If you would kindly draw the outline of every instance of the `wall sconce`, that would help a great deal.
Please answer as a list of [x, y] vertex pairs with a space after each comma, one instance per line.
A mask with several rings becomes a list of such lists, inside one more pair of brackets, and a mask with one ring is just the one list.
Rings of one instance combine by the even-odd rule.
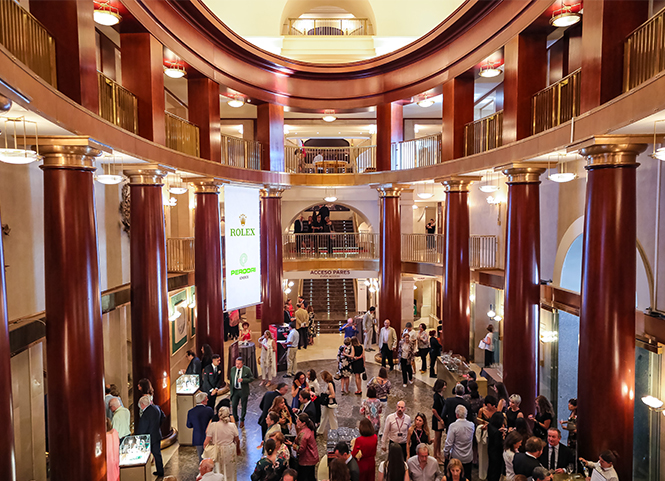
[[644, 404], [649, 407], [649, 409], [657, 413], [662, 412], [665, 416], [665, 403], [660, 399], [650, 395], [641, 397], [641, 399]]
[[496, 315], [496, 313], [493, 308], [492, 304], [490, 304], [490, 307], [487, 313], [487, 316], [491, 319], [493, 319]]

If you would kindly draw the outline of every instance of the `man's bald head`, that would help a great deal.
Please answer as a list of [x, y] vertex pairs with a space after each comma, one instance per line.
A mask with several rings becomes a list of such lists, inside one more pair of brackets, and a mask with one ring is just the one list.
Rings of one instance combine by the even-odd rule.
[[201, 461], [200, 466], [200, 474], [203, 475], [207, 474], [208, 472], [212, 472], [214, 469], [214, 462], [211, 458], [206, 458]]

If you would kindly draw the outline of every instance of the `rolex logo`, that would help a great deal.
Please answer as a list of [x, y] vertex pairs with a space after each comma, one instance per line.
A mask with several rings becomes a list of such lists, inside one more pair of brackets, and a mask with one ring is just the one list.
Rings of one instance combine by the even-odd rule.
[[246, 222], [247, 216], [245, 214], [241, 214], [239, 217], [240, 222], [241, 226], [244, 226]]

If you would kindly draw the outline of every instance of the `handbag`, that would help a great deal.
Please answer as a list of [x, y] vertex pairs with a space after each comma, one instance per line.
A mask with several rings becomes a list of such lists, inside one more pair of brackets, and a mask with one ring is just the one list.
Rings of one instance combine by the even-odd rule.
[[338, 406], [336, 399], [337, 398], [329, 398], [327, 407], [330, 408], [337, 408]]
[[363, 381], [367, 381], [368, 377], [367, 379], [367, 374], [368, 373], [364, 372], [362, 374], [362, 379]]
[[202, 458], [209, 458], [216, 462], [217, 460], [218, 455], [218, 451], [217, 446], [212, 443], [209, 443], [204, 449], [202, 454]]
[[481, 349], [485, 350], [487, 349], [487, 345], [484, 341], [484, 339], [482, 339], [479, 344], [478, 347]]

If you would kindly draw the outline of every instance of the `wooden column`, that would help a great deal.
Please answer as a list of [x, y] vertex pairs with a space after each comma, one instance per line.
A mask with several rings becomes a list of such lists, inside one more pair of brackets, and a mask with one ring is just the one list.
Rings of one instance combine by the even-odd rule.
[[452, 351], [456, 354], [461, 354], [465, 359], [469, 359], [470, 345], [470, 289], [471, 277], [469, 259], [469, 216], [468, 197], [469, 187], [473, 181], [482, 179], [479, 177], [453, 177], [439, 180], [444, 185], [446, 194], [445, 209], [444, 254], [445, 258], [444, 262], [442, 308], [442, 327], [443, 347], [444, 351]]
[[99, 107], [99, 94], [96, 61], [95, 23], [93, 19], [94, 3], [88, 0], [72, 0], [64, 2], [60, 0], [30, 0], [30, 11], [46, 28], [55, 40], [58, 90], [74, 101], [93, 112], [98, 113]]
[[[607, 449], [617, 450], [621, 461], [615, 464], [620, 479], [632, 479], [634, 398], [635, 382], [635, 310], [636, 268], [636, 182], [637, 156], [647, 145], [626, 143], [622, 145], [594, 145], [579, 151], [586, 157], [588, 170], [583, 245], [578, 382], [578, 437], [579, 455], [588, 459], [596, 459], [599, 453]], [[601, 379], [612, 380], [605, 384]]]
[[380, 279], [378, 311], [379, 325], [383, 326], [383, 321], [388, 318], [392, 326], [400, 337], [402, 328], [401, 273], [401, 231], [400, 208], [400, 195], [405, 186], [393, 184], [386, 184], [378, 187], [380, 199], [381, 216], [380, 251]]
[[263, 301], [261, 308], [261, 324], [263, 333], [272, 324], [282, 325], [284, 321], [283, 310], [284, 303], [282, 287], [283, 271], [283, 251], [281, 214], [282, 208], [282, 195], [284, 187], [266, 185], [262, 191], [261, 202], [261, 261]]
[[155, 392], [153, 402], [161, 408], [166, 417], [161, 427], [163, 437], [171, 433], [170, 366], [171, 348], [170, 344], [165, 231], [165, 222], [162, 195], [162, 188], [167, 171], [154, 166], [147, 166], [143, 168], [124, 171], [130, 182], [130, 218], [131, 222], [130, 245], [132, 356], [132, 370], [134, 393], [134, 420], [139, 419], [139, 393], [137, 387], [139, 381], [144, 378], [150, 379]]
[[442, 160], [445, 161], [463, 157], [465, 153], [464, 125], [474, 121], [474, 78], [472, 73], [466, 73], [447, 82], [443, 86], [443, 102], [442, 113], [443, 117], [442, 134]]
[[106, 463], [105, 446], [106, 434], [104, 403], [83, 403], [80, 394], [84, 393], [92, 399], [103, 399], [104, 378], [102, 321], [94, 189], [93, 185], [94, 159], [106, 148], [87, 138], [67, 137], [63, 138], [39, 138], [40, 152], [44, 157], [44, 205], [45, 289], [48, 380], [48, 427], [50, 479], [54, 481], [77, 479], [106, 480]]
[[582, 68], [580, 90], [581, 88], [581, 113], [586, 112], [620, 95], [623, 90], [623, 79], [624, 41], [629, 34], [647, 20], [649, 2], [638, 0], [596, 0], [584, 3], [582, 34], [581, 62]]
[[391, 150], [391, 144], [403, 141], [403, 106], [398, 103], [389, 103], [377, 105], [377, 132], [376, 136], [377, 142], [377, 154], [376, 152], [377, 171], [387, 171], [392, 169]]
[[191, 71], [188, 75], [187, 83], [188, 87], [189, 121], [197, 125], [200, 133], [200, 153], [201, 157], [221, 164], [222, 159], [221, 154], [220, 96], [219, 84], [210, 79], [195, 72]]
[[504, 48], [505, 68], [504, 73], [503, 144], [526, 138], [532, 134], [531, 100], [534, 94], [546, 87], [547, 73], [547, 51], [546, 36], [543, 32], [534, 34], [521, 34], [508, 41]]
[[2, 235], [0, 235], [0, 378], [2, 382], [0, 386], [0, 425], [5, 427], [0, 431], [0, 444], [3, 448], [0, 452], [0, 479], [11, 481], [16, 481], [16, 460], [12, 395], [11, 369], [7, 304], [4, 251]]
[[539, 177], [547, 168], [537, 164], [518, 163], [498, 168], [508, 177], [508, 191], [506, 233], [504, 331], [503, 367], [504, 373], [503, 379], [509, 393], [519, 393], [522, 398], [521, 410], [526, 413], [535, 413], [535, 399], [538, 394], [538, 342], [540, 299], [540, 236]]
[[202, 344], [209, 344], [212, 348], [213, 352], [221, 355], [223, 364], [224, 338], [224, 324], [223, 303], [221, 236], [219, 200], [220, 187], [219, 182], [214, 179], [197, 179], [194, 183], [196, 200], [195, 217], [195, 251], [202, 254], [195, 257], [195, 276], [197, 321], [196, 326], [197, 352], [201, 351]]
[[257, 109], [256, 140], [262, 143], [263, 149], [261, 160], [261, 169], [268, 171], [283, 172], [285, 167], [284, 158], [284, 110], [283, 106], [275, 104], [266, 103], [258, 105]]
[[165, 106], [163, 57], [163, 47], [160, 42], [147, 32], [139, 33], [121, 33], [121, 58], [123, 86], [137, 96], [138, 102], [138, 132], [140, 136], [164, 146], [166, 137], [165, 132]]

